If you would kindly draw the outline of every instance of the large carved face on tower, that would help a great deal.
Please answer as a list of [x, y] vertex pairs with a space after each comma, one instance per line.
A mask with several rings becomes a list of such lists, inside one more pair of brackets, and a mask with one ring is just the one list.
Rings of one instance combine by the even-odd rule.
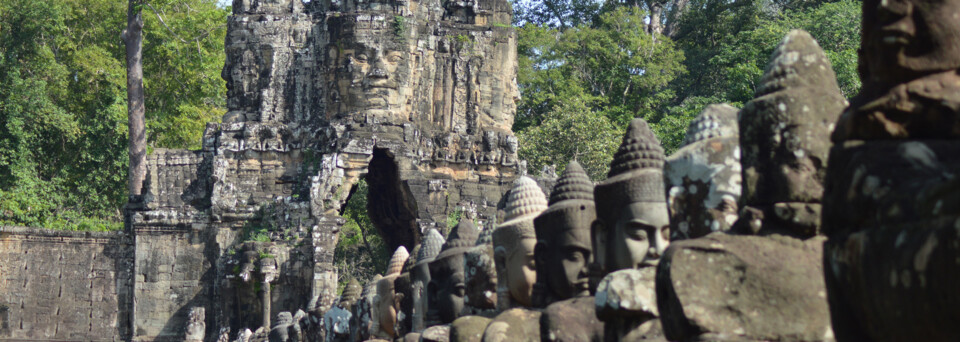
[[409, 50], [404, 40], [400, 39], [386, 20], [376, 15], [368, 16], [347, 16], [331, 20], [331, 26], [340, 25], [339, 29], [331, 33], [331, 41], [326, 48], [328, 64], [334, 69], [334, 75], [330, 90], [327, 95], [328, 110], [335, 114], [359, 113], [384, 119], [410, 115], [405, 107], [405, 90], [410, 80], [410, 69]]
[[960, 37], [956, 36], [960, 29], [960, 1], [952, 0], [865, 0], [863, 4], [863, 35], [862, 39], [863, 53], [861, 76], [889, 84], [901, 83], [929, 73], [960, 68]]

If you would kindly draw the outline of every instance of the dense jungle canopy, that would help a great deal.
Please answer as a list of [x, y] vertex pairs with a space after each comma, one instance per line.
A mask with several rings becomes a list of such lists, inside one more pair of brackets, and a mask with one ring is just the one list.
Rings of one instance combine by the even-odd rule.
[[[791, 28], [804, 28], [818, 40], [832, 62], [844, 94], [849, 98], [859, 91], [856, 51], [860, 42], [860, 2], [856, 0], [630, 0], [625, 2], [582, 0], [514, 0], [515, 22], [518, 32], [520, 100], [514, 130], [521, 139], [520, 154], [535, 172], [546, 164], [565, 165], [572, 157], [579, 160], [595, 180], [604, 177], [625, 125], [633, 118], [642, 117], [651, 123], [668, 153], [678, 148], [688, 123], [706, 104], [727, 102], [737, 107], [751, 98], [772, 49]], [[0, 0], [0, 224], [83, 230], [110, 230], [122, 227], [121, 209], [126, 199], [127, 140], [124, 48], [119, 37], [126, 20], [126, 2], [107, 0]], [[143, 59], [148, 148], [198, 148], [205, 122], [219, 121], [225, 110], [226, 90], [220, 74], [224, 61], [224, 38], [229, 10], [214, 0], [153, 0], [145, 2]], [[369, 244], [363, 233], [372, 231], [361, 204], [345, 212], [352, 225], [345, 240]]]

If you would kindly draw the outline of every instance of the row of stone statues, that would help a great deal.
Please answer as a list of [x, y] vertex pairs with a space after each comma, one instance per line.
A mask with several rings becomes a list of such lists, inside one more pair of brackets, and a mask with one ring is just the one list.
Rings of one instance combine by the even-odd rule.
[[900, 341], [904, 340], [953, 341], [960, 339], [957, 289], [960, 260], [960, 207], [957, 146], [950, 140], [960, 134], [960, 0], [905, 1], [865, 0], [861, 63], [864, 92], [849, 105], [841, 94], [827, 56], [807, 32], [791, 31], [777, 47], [751, 101], [740, 110], [724, 105], [709, 106], [690, 126], [683, 148], [668, 158], [646, 121], [632, 120], [604, 180], [595, 185], [576, 161], [569, 163], [547, 198], [533, 179], [520, 177], [508, 194], [503, 222], [480, 233], [471, 218], [463, 219], [445, 239], [435, 229], [427, 232], [412, 259], [402, 246], [393, 256], [388, 274], [362, 287], [351, 281], [338, 304], [324, 318], [326, 341], [388, 340], [393, 341]]
[[[710, 106], [689, 127], [686, 146], [668, 159], [649, 125], [640, 118], [630, 123], [605, 180], [594, 184], [576, 160], [568, 164], [547, 198], [534, 179], [519, 177], [508, 194], [502, 223], [480, 234], [472, 219], [463, 219], [445, 239], [435, 230], [428, 231], [412, 263], [403, 247], [396, 251], [387, 275], [370, 284], [358, 303], [356, 286], [342, 298], [340, 306], [328, 313], [327, 340], [480, 341], [603, 341], [726, 339], [817, 340], [832, 339], [821, 265], [820, 204], [830, 129], [845, 105], [826, 56], [807, 32], [793, 31], [780, 44], [753, 100], [740, 111], [725, 105]], [[351, 329], [338, 328], [340, 310], [352, 311]], [[745, 205], [738, 220], [738, 202]]]

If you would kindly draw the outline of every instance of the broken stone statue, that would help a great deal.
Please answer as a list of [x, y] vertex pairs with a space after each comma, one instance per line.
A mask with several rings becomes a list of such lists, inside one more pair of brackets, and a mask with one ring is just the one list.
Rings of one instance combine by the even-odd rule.
[[737, 117], [738, 109], [726, 104], [712, 104], [705, 109], [689, 125], [682, 147], [668, 158], [664, 166], [664, 174], [667, 187], [671, 226], [671, 241], [701, 237], [712, 232], [729, 230], [738, 217], [738, 203], [741, 193], [741, 176], [740, 153]]
[[865, 0], [863, 9], [859, 71], [863, 87], [840, 118], [833, 136], [834, 143], [826, 176], [822, 230], [829, 237], [824, 246], [824, 265], [831, 320], [837, 341], [960, 341], [960, 297], [956, 290], [960, 284], [960, 179], [957, 172], [960, 168], [960, 22], [960, 0], [902, 1]]
[[743, 209], [731, 232], [738, 234], [715, 233], [696, 239], [678, 241], [672, 244], [660, 264], [656, 277], [657, 303], [665, 336], [670, 340], [779, 340], [828, 341], [833, 339], [826, 299], [821, 262], [823, 237], [819, 235], [822, 186], [830, 144], [828, 137], [845, 104], [828, 59], [816, 41], [807, 32], [795, 30], [788, 33], [775, 50], [752, 100], [740, 111], [739, 121], [743, 171]]

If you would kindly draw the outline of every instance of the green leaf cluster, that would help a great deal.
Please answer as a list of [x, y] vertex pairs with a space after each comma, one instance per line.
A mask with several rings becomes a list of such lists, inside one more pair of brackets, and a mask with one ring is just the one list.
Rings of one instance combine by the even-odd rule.
[[594, 179], [603, 179], [626, 123], [635, 118], [644, 118], [655, 127], [667, 116], [661, 110], [674, 96], [674, 92], [668, 87], [675, 78], [684, 74], [683, 54], [668, 37], [644, 32], [646, 13], [635, 7], [622, 6], [600, 14], [591, 26], [584, 25], [563, 29], [528, 24], [519, 29], [518, 48], [519, 61], [518, 80], [522, 94], [514, 127], [521, 141], [520, 157], [529, 161], [533, 170], [551, 163], [563, 167], [569, 160], [577, 159]]
[[[125, 50], [118, 36], [126, 24], [126, 2], [101, 0], [56, 1], [52, 0], [10, 0], [0, 2], [0, 224], [36, 226], [58, 229], [113, 230], [122, 228], [120, 208], [126, 199], [127, 134]], [[145, 6], [144, 57], [147, 116], [151, 147], [198, 147], [204, 124], [220, 117], [224, 110], [225, 92], [224, 82], [219, 76], [223, 60], [224, 24], [228, 10], [217, 7], [214, 0], [151, 1], [156, 13]], [[158, 13], [171, 28], [164, 28], [157, 19]]]
[[[643, 118], [648, 121], [668, 154], [676, 150], [682, 142], [687, 125], [708, 104], [729, 103], [737, 107], [752, 99], [756, 86], [775, 47], [791, 29], [804, 29], [816, 38], [833, 65], [841, 89], [846, 97], [854, 96], [861, 87], [857, 70], [857, 52], [860, 40], [860, 0], [825, 1], [821, 0], [679, 0], [628, 2], [565, 0], [513, 0], [518, 24], [518, 82], [522, 94], [513, 128], [522, 142], [519, 153], [535, 170], [549, 164], [561, 166], [576, 158], [596, 180], [602, 178], [627, 122], [634, 118]], [[664, 6], [664, 35], [649, 32], [648, 6], [654, 2]]]
[[354, 189], [343, 209], [341, 215], [346, 221], [338, 234], [338, 242], [335, 248], [334, 255], [335, 265], [338, 271], [338, 287], [340, 291], [350, 279], [371, 279], [375, 274], [385, 274], [391, 254], [368, 215], [367, 206], [369, 195], [369, 187], [364, 179], [354, 185]]

